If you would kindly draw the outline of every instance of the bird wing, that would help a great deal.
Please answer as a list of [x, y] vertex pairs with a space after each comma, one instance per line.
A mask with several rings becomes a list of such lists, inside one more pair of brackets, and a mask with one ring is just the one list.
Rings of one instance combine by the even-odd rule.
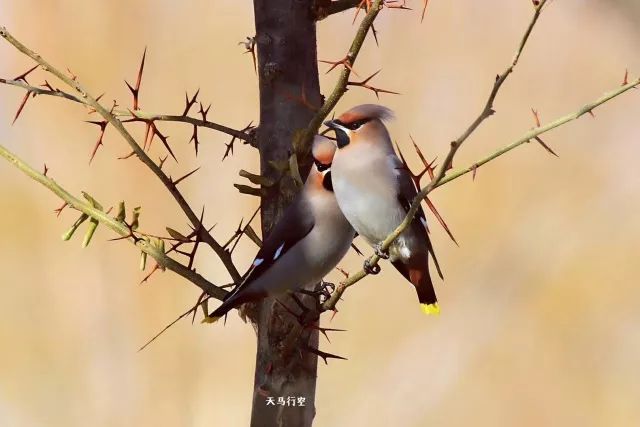
[[[418, 193], [418, 191], [407, 167], [395, 154], [389, 155], [389, 161], [394, 169], [396, 178], [397, 199], [407, 214], [409, 212], [412, 202]], [[436, 255], [427, 233], [427, 225], [426, 216], [421, 205], [412, 221], [412, 226], [417, 227], [424, 232], [427, 242], [428, 250], [431, 255], [439, 275], [442, 279], [443, 277]]]
[[274, 263], [308, 234], [313, 228], [315, 224], [315, 219], [308, 202], [301, 193], [287, 208], [276, 225], [268, 236], [263, 242], [262, 246], [255, 257], [251, 266], [245, 275], [241, 284], [234, 290], [234, 294], [254, 281], [270, 268]]

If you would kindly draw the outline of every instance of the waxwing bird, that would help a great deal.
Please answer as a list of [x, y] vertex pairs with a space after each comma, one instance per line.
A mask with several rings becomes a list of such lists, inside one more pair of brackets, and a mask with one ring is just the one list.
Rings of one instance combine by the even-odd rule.
[[212, 322], [224, 315], [230, 310], [244, 303], [285, 292], [299, 290], [317, 283], [336, 266], [350, 248], [355, 232], [340, 210], [332, 188], [330, 167], [336, 148], [334, 142], [324, 136], [316, 136], [312, 148], [312, 154], [314, 162], [303, 188], [288, 207], [263, 244], [242, 281], [229, 295], [225, 300], [205, 321]]
[[[338, 204], [353, 227], [382, 257], [388, 257], [396, 269], [415, 286], [422, 310], [428, 314], [439, 312], [436, 295], [429, 272], [429, 254], [433, 257], [438, 273], [442, 277], [427, 231], [426, 217], [421, 207], [411, 224], [391, 245], [387, 254], [381, 253], [379, 245], [404, 219], [417, 192], [415, 185], [406, 167], [396, 154], [384, 121], [393, 117], [391, 110], [378, 105], [364, 104], [353, 108], [334, 120], [324, 123], [336, 133], [338, 149], [332, 163], [332, 181]], [[365, 264], [367, 270], [375, 274], [371, 267]]]

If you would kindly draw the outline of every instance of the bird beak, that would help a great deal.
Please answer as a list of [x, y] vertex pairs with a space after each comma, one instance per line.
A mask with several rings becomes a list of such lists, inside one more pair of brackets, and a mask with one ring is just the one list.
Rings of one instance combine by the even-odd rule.
[[329, 120], [324, 122], [324, 125], [331, 129], [336, 129], [337, 127], [337, 125], [334, 120]]
[[347, 132], [348, 132], [348, 129], [344, 128], [340, 123], [339, 121], [335, 120], [329, 120], [324, 122], [324, 126], [325, 125], [329, 128], [335, 131], [337, 130], [341, 130]]

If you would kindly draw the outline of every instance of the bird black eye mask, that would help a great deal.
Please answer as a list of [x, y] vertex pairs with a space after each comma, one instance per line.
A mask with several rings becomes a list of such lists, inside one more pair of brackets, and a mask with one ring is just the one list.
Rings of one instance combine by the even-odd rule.
[[331, 177], [331, 172], [329, 171], [324, 175], [322, 185], [323, 183], [323, 187], [328, 191], [333, 192], [333, 189]]

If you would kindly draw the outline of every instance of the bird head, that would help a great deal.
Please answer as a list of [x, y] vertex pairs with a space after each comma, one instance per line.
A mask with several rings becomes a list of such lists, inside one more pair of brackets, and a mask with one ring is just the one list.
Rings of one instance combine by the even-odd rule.
[[357, 144], [363, 141], [367, 141], [372, 143], [389, 140], [388, 132], [383, 122], [392, 118], [393, 114], [391, 110], [385, 107], [374, 104], [364, 104], [355, 107], [345, 112], [336, 119], [324, 122], [326, 126], [335, 131], [337, 139], [337, 146], [341, 149], [352, 144]]
[[314, 165], [310, 174], [310, 178], [311, 184], [319, 188], [322, 188], [328, 191], [334, 191], [331, 182], [330, 169], [336, 149], [337, 149], [335, 143], [330, 139], [320, 135], [316, 135], [312, 145], [312, 154]]

